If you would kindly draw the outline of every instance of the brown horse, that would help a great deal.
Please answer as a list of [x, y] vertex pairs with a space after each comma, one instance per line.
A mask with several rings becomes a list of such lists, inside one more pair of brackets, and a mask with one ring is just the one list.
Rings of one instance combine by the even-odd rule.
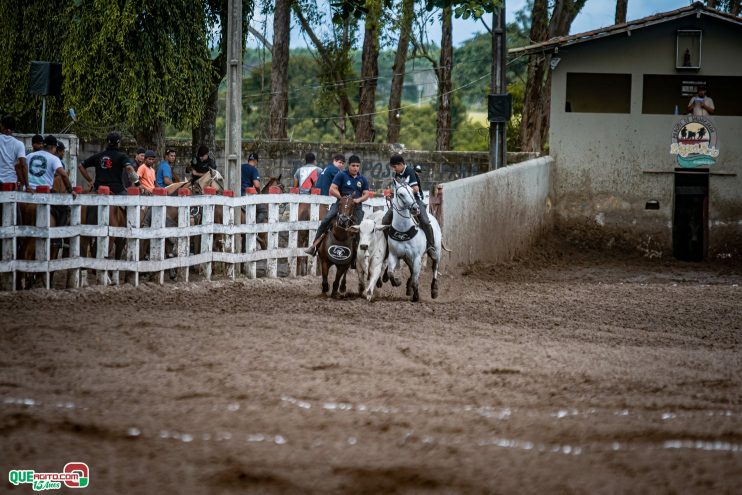
[[329, 230], [322, 240], [318, 248], [318, 255], [321, 262], [322, 272], [322, 293], [326, 294], [329, 289], [328, 277], [329, 269], [333, 264], [336, 268], [336, 272], [331, 297], [337, 297], [338, 289], [342, 278], [342, 284], [340, 292], [344, 292], [344, 277], [351, 264], [354, 254], [354, 247], [355, 235], [351, 230], [353, 223], [353, 216], [354, 204], [351, 196], [344, 196], [339, 200], [337, 214]]

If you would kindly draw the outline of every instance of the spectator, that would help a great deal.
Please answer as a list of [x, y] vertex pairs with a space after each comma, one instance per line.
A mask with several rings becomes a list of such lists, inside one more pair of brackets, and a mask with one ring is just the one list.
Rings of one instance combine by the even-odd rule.
[[712, 99], [706, 95], [706, 84], [699, 84], [697, 88], [697, 94], [689, 101], [687, 108], [688, 112], [698, 116], [707, 116], [714, 113], [715, 109], [714, 103]]
[[55, 175], [59, 175], [63, 182], [68, 193], [73, 193], [72, 186], [60, 159], [56, 154], [58, 142], [55, 136], [51, 135], [47, 135], [44, 139], [44, 149], [32, 153], [27, 156], [29, 172], [29, 183], [34, 190], [40, 186], [48, 186], [50, 190], [52, 189]]
[[16, 125], [14, 117], [9, 115], [0, 119], [0, 184], [4, 184], [8, 183], [15, 184], [21, 183], [25, 190], [30, 191], [28, 180], [28, 173], [26, 165], [26, 156], [25, 149], [22, 142], [11, 135]]
[[33, 147], [26, 149], [26, 155], [44, 149], [44, 138], [41, 134], [36, 134], [32, 138], [31, 142]]
[[245, 195], [245, 190], [250, 187], [254, 187], [258, 193], [260, 191], [261, 185], [259, 172], [257, 168], [259, 158], [257, 152], [251, 152], [248, 157], [247, 163], [243, 163], [241, 166], [241, 195]]
[[156, 174], [154, 166], [156, 155], [153, 150], [146, 150], [144, 154], [144, 163], [137, 169], [137, 173], [140, 179], [142, 188], [151, 194], [155, 186]]
[[319, 175], [322, 171], [316, 164], [316, 158], [314, 153], [310, 152], [305, 155], [305, 165], [297, 169], [294, 176], [294, 187], [298, 187], [300, 190], [300, 194], [309, 194], [317, 182]]
[[[121, 135], [115, 131], [109, 133], [107, 137], [107, 148], [102, 151], [91, 156], [78, 165], [78, 169], [90, 185], [90, 191], [97, 190], [101, 186], [107, 186], [113, 194], [126, 194], [126, 188], [124, 180], [125, 175], [134, 186], [139, 187], [140, 183], [139, 178], [134, 168], [132, 159], [125, 153], [119, 150]], [[94, 181], [87, 172], [88, 168], [95, 168], [95, 177]]]
[[210, 155], [208, 147], [201, 145], [197, 151], [197, 155], [192, 159], [191, 168], [191, 182], [194, 183], [211, 169], [216, 170], [216, 164], [214, 160]]
[[176, 151], [173, 149], [167, 149], [165, 153], [165, 158], [158, 166], [156, 174], [156, 183], [157, 187], [166, 187], [174, 183], [174, 178], [173, 167], [176, 162]]
[[345, 158], [343, 154], [339, 153], [334, 155], [332, 164], [327, 165], [320, 175], [316, 185], [316, 187], [320, 189], [320, 194], [325, 195], [330, 195], [329, 190], [334, 179], [337, 174], [345, 169]]

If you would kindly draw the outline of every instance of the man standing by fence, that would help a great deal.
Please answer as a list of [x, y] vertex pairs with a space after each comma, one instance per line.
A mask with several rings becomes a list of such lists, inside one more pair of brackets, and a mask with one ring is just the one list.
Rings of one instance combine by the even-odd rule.
[[[78, 169], [86, 180], [91, 184], [90, 191], [97, 190], [101, 186], [108, 186], [112, 194], [126, 194], [126, 188], [124, 182], [124, 173], [135, 187], [140, 187], [140, 181], [130, 157], [118, 149], [121, 138], [119, 132], [110, 132], [107, 137], [107, 146], [105, 150], [91, 156], [78, 165]], [[87, 171], [88, 168], [95, 168], [95, 173], [94, 183]]]
[[345, 158], [343, 154], [339, 153], [334, 155], [332, 164], [327, 165], [320, 175], [316, 187], [320, 189], [320, 194], [325, 195], [329, 195], [330, 187], [336, 175], [345, 169]]
[[5, 116], [0, 121], [0, 184], [17, 184], [19, 181], [27, 191], [30, 191], [28, 180], [28, 174], [26, 164], [26, 155], [24, 146], [22, 142], [11, 135], [15, 127], [15, 118], [11, 116]]
[[293, 186], [299, 188], [300, 194], [309, 194], [311, 190], [317, 183], [319, 175], [322, 170], [316, 165], [316, 158], [314, 153], [310, 152], [305, 155], [305, 165], [297, 169], [294, 175], [294, 181]]
[[44, 139], [44, 149], [32, 153], [27, 156], [29, 171], [29, 183], [34, 190], [40, 186], [47, 186], [52, 190], [55, 175], [59, 175], [64, 183], [67, 192], [71, 193], [75, 196], [67, 174], [61, 161], [56, 155], [58, 141], [54, 135], [47, 135]]

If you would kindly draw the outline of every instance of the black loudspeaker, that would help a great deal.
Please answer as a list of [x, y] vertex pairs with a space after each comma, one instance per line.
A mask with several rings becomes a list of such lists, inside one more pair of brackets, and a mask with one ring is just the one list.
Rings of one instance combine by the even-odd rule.
[[31, 64], [29, 89], [30, 93], [42, 96], [58, 96], [61, 94], [62, 80], [62, 65], [58, 63], [42, 61], [32, 61]]
[[492, 94], [488, 95], [488, 121], [496, 123], [509, 122], [512, 112], [512, 106], [511, 95], [506, 93], [507, 94]]

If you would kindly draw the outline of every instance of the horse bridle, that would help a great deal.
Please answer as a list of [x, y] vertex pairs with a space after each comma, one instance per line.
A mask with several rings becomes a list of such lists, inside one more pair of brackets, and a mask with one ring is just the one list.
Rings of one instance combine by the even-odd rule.
[[[414, 200], [414, 194], [409, 185], [404, 183], [401, 183], [395, 180], [394, 185], [395, 197], [398, 197], [397, 191], [402, 188], [407, 189], [410, 193], [411, 197], [413, 198], [413, 202], [408, 206], [401, 207], [397, 207], [395, 199], [391, 199], [391, 206], [398, 214], [404, 218], [410, 219], [414, 219], [416, 215], [413, 211], [417, 206], [416, 202]], [[409, 211], [409, 214], [405, 215], [405, 211]]]

